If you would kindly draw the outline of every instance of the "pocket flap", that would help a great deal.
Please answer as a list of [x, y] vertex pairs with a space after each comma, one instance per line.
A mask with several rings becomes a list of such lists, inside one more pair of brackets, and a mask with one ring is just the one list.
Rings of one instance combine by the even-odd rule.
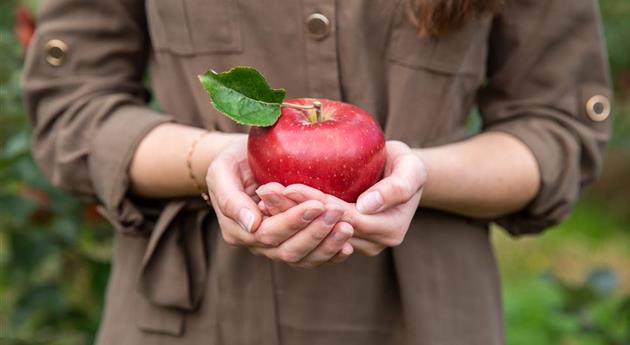
[[487, 54], [487, 42], [491, 20], [489, 16], [473, 20], [467, 25], [459, 30], [438, 38], [419, 35], [416, 29], [404, 13], [406, 7], [401, 5], [393, 25], [389, 50], [389, 60], [408, 67], [428, 69], [437, 72], [449, 74], [468, 74], [480, 77], [485, 73], [485, 65]]
[[215, 53], [238, 52], [242, 50], [241, 34], [238, 19], [238, 9], [235, 0], [147, 0], [146, 5], [149, 31], [153, 46], [156, 51], [166, 51], [176, 54], [187, 55], [199, 53]]

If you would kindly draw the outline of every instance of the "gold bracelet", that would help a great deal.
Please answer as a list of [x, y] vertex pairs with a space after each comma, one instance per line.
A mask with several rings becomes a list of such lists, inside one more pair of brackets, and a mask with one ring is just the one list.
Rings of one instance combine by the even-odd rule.
[[192, 157], [195, 149], [199, 141], [209, 133], [208, 131], [203, 131], [205, 132], [199, 134], [194, 140], [191, 144], [188, 151], [186, 163], [188, 171], [189, 176], [192, 182], [195, 187], [199, 192], [201, 196], [208, 205], [208, 206], [212, 207], [209, 195], [201, 186], [198, 182], [194, 174], [192, 164]]

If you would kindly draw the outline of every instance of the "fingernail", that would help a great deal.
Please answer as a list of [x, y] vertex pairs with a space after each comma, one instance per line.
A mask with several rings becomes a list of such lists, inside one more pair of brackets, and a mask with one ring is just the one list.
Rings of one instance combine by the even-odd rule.
[[268, 192], [270, 193], [264, 194], [260, 197], [262, 198], [266, 201], [264, 202], [268, 204], [271, 206], [278, 206], [280, 203], [280, 198], [277, 194], [273, 192]]
[[271, 206], [278, 206], [280, 203], [280, 199], [276, 192], [273, 191], [266, 188], [264, 187], [266, 186], [261, 186], [256, 190], [256, 194], [262, 199], [264, 199], [267, 204]]
[[353, 253], [354, 249], [352, 245], [348, 243], [346, 243], [342, 248], [342, 253], [345, 255], [349, 255]]
[[366, 213], [371, 213], [375, 212], [380, 209], [383, 205], [383, 199], [381, 195], [378, 191], [375, 190], [368, 193], [360, 198], [357, 203], [357, 210], [361, 213], [365, 214]]
[[290, 188], [287, 188], [282, 191], [282, 194], [297, 202], [302, 202], [306, 200], [306, 199], [300, 192]]
[[323, 217], [323, 221], [326, 225], [331, 226], [335, 224], [341, 217], [343, 211], [339, 209], [333, 208], [335, 209], [328, 209], [325, 213]]
[[333, 235], [333, 239], [340, 242], [343, 241], [347, 240], [349, 238], [353, 235], [353, 230], [349, 225], [345, 225], [343, 222], [339, 227], [334, 233]]
[[246, 208], [242, 208], [239, 212], [239, 222], [241, 226], [245, 231], [250, 232], [251, 232], [255, 218], [253, 213], [249, 210]]
[[312, 221], [320, 215], [323, 211], [323, 209], [321, 208], [312, 208], [305, 211], [302, 217], [303, 221], [307, 222], [311, 222]]

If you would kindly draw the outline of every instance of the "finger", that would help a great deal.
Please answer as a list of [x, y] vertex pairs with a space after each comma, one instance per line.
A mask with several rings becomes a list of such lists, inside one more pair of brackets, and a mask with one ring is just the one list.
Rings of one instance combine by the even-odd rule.
[[284, 195], [282, 193], [285, 188], [281, 184], [277, 183], [269, 183], [259, 187], [256, 191], [256, 193], [265, 204], [266, 209], [271, 215], [275, 215], [285, 211], [294, 206], [298, 204]]
[[211, 202], [215, 211], [221, 232], [222, 237], [226, 243], [236, 246], [251, 246], [257, 243], [255, 239], [253, 234], [246, 231], [242, 228], [240, 224], [225, 216], [216, 205], [216, 203], [213, 197], [211, 197]]
[[350, 204], [332, 195], [323, 192], [319, 190], [309, 186], [302, 184], [293, 184], [284, 188], [282, 194], [295, 202], [299, 203], [303, 202], [307, 200], [318, 200], [321, 202], [341, 205], [346, 207]]
[[269, 217], [262, 222], [255, 234], [256, 240], [262, 244], [268, 246], [277, 246], [286, 240], [290, 238], [299, 231], [305, 228], [325, 211], [324, 205], [320, 202], [315, 200], [310, 200], [290, 209], [285, 212]]
[[335, 265], [341, 263], [345, 261], [353, 254], [354, 250], [353, 246], [348, 242], [346, 242], [342, 247], [342, 249], [332, 258], [327, 262], [326, 261], [325, 265]]
[[304, 202], [306, 200], [318, 200], [326, 204], [334, 204], [342, 206], [345, 210], [345, 211], [341, 219], [349, 223], [356, 228], [357, 224], [356, 220], [357, 216], [365, 218], [362, 214], [358, 213], [354, 204], [351, 204], [334, 196], [324, 193], [319, 190], [309, 186], [301, 184], [292, 184], [284, 188], [283, 195], [298, 203]]
[[243, 230], [251, 233], [255, 231], [260, 223], [262, 218], [262, 214], [258, 208], [256, 203], [248, 196], [244, 193], [234, 189], [230, 192], [227, 188], [223, 188], [223, 190], [209, 190], [214, 209], [219, 211], [226, 217], [239, 224]]
[[254, 203], [258, 204], [261, 200], [259, 196], [254, 193], [254, 195], [250, 197]]
[[293, 184], [286, 187], [282, 192], [283, 195], [289, 198], [295, 202], [299, 203], [303, 202], [307, 200], [318, 200], [321, 202], [325, 202], [327, 198], [326, 194], [314, 188], [301, 184]]
[[[263, 254], [273, 259], [289, 263], [296, 263], [300, 261], [318, 246], [329, 234], [341, 217], [343, 210], [339, 205], [329, 204], [326, 207], [326, 211], [303, 230], [298, 232], [292, 237], [276, 248], [267, 248], [259, 249]], [[304, 203], [316, 202], [312, 200]]]
[[266, 207], [264, 202], [261, 199], [258, 203], [258, 207], [259, 209], [263, 214], [263, 215], [268, 217], [272, 215], [268, 212], [268, 211]]
[[256, 195], [255, 190], [259, 187], [255, 180], [253, 173], [250, 168], [246, 160], [243, 160], [238, 163], [238, 170], [240, 174], [240, 177], [244, 187], [245, 192], [249, 195], [253, 197]]
[[253, 199], [245, 193], [243, 183], [240, 178], [238, 170], [238, 165], [224, 160], [219, 159], [214, 161], [208, 169], [207, 180], [209, 194], [213, 200], [214, 208], [220, 210], [222, 214], [236, 222], [247, 232], [253, 232], [257, 228], [261, 221], [262, 215]]
[[[301, 184], [294, 184], [286, 187], [282, 193], [297, 202], [312, 199], [343, 205], [345, 209], [342, 220], [349, 223], [354, 227], [355, 231], [354, 237], [360, 237], [375, 243], [381, 243], [386, 247], [399, 245], [403, 240], [412, 215], [414, 213], [421, 196], [421, 190], [417, 191], [407, 202], [395, 208], [391, 208], [375, 214], [367, 215], [360, 213], [355, 206], [333, 196], [322, 192], [314, 188]], [[365, 248], [365, 253], [376, 251], [376, 248]]]
[[327, 237], [340, 219], [343, 213], [343, 208], [337, 205], [331, 204], [327, 204], [325, 213], [320, 216], [301, 232], [297, 233], [293, 237], [286, 241], [279, 247], [279, 251], [283, 260], [288, 262], [295, 263], [301, 260], [321, 244]]
[[398, 142], [387, 142], [388, 158], [389, 172], [386, 171], [386, 177], [377, 183], [359, 196], [357, 203], [357, 210], [364, 214], [373, 214], [407, 202], [423, 186], [426, 179], [426, 170], [423, 163], [404, 143]]
[[355, 209], [348, 209], [344, 215], [344, 220], [346, 220], [354, 226], [355, 230], [353, 238], [359, 238], [388, 247], [396, 247], [402, 243], [415, 213], [422, 194], [422, 188], [408, 201], [404, 204], [394, 207], [372, 215], [365, 215], [360, 213]]
[[261, 199], [256, 193], [256, 191], [258, 187], [257, 185], [251, 185], [247, 187], [244, 192], [251, 198], [256, 202], [260, 201]]
[[354, 230], [351, 225], [345, 222], [338, 222], [333, 228], [329, 235], [310, 253], [297, 263], [299, 266], [306, 267], [316, 267], [328, 262], [339, 253], [350, 238], [352, 237]]

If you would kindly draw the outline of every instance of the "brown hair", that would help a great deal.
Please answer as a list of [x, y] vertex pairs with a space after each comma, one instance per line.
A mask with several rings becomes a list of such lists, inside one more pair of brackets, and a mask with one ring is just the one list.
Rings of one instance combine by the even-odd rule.
[[504, 0], [406, 0], [407, 10], [406, 8], [407, 15], [412, 22], [418, 29], [418, 33], [424, 36], [439, 37], [461, 28], [472, 19], [477, 18], [485, 14], [492, 14], [498, 12]]

